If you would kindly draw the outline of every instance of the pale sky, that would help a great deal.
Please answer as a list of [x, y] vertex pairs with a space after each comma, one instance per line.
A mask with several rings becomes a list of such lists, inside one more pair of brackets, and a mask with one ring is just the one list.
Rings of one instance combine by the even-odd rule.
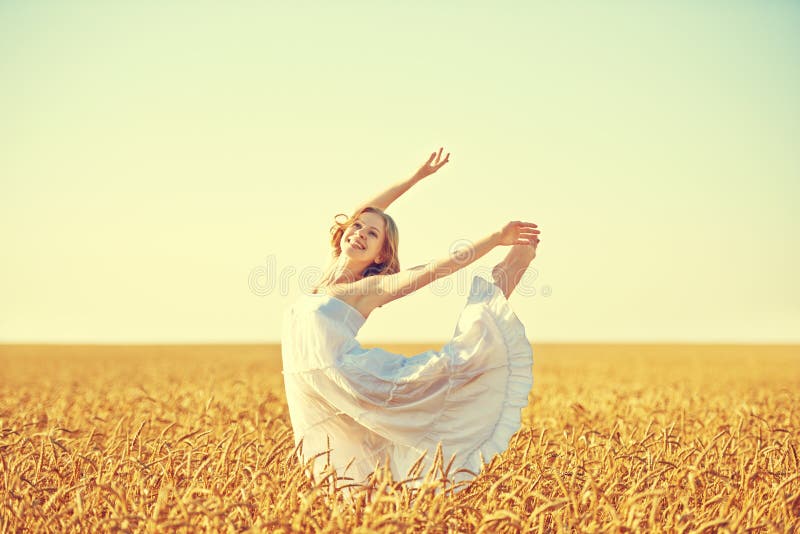
[[[297, 277], [323, 268], [328, 257], [328, 231], [333, 217], [410, 174], [440, 145], [452, 153], [450, 163], [388, 208], [400, 227], [400, 266], [409, 267], [446, 255], [453, 241], [478, 239], [519, 218], [537, 223], [543, 233], [538, 255], [512, 305], [532, 342], [800, 342], [800, 214], [800, 3], [788, 1], [744, 2], [471, 2], [40, 2], [6, 1], [0, 7], [0, 342], [134, 343], [278, 342], [282, 312], [309, 284]], [[448, 340], [465, 301], [467, 278], [490, 269], [507, 252], [499, 248], [452, 277], [453, 286], [428, 287], [374, 312], [360, 332], [362, 342]]]

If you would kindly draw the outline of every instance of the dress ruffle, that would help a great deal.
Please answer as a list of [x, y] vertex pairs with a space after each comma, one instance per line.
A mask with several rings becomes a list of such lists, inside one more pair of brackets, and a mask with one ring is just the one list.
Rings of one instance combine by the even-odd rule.
[[[507, 374], [502, 399], [496, 413], [496, 420], [484, 439], [479, 439], [471, 450], [460, 452], [461, 459], [457, 458], [455, 463], [477, 474], [483, 462], [487, 462], [496, 454], [506, 450], [511, 438], [521, 428], [521, 409], [527, 406], [532, 385], [532, 374], [533, 354], [531, 345], [526, 336], [524, 326], [513, 311], [499, 287], [483, 278], [475, 276], [473, 280], [468, 303], [460, 318], [454, 338], [444, 349], [458, 356], [466, 353], [472, 358], [480, 347], [467, 347], [462, 340], [464, 329], [482, 328], [486, 323], [474, 320], [473, 312], [476, 306], [485, 313], [477, 313], [481, 317], [493, 320], [496, 327], [501, 334], [505, 350], [505, 362], [499, 362], [498, 369]], [[448, 395], [442, 414], [443, 418], [449, 417], [451, 413], [461, 416], [463, 401], [460, 389], [456, 388]], [[481, 409], [483, 402], [471, 409]], [[429, 442], [428, 447], [436, 445]]]

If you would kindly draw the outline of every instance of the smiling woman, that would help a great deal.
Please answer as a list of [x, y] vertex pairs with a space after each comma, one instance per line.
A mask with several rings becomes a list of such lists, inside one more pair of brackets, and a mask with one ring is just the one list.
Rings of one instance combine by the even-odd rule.
[[[332, 469], [336, 475], [364, 482], [376, 469], [386, 465], [396, 480], [413, 478], [431, 465], [440, 447], [446, 462], [453, 458], [451, 477], [455, 482], [469, 481], [494, 454], [504, 451], [520, 424], [520, 409], [526, 405], [532, 382], [532, 350], [522, 325], [507, 300], [536, 252], [540, 234], [536, 224], [514, 221], [488, 236], [433, 263], [401, 270], [398, 257], [398, 231], [393, 219], [383, 210], [418, 180], [435, 172], [449, 160], [439, 150], [407, 183], [398, 184], [356, 210], [353, 216], [338, 215], [331, 230], [332, 261], [318, 287], [285, 311], [282, 329], [283, 373], [294, 436], [301, 459], [310, 463], [312, 477], [323, 477]], [[475, 276], [468, 300], [458, 320], [453, 338], [439, 351], [430, 350], [408, 358], [379, 348], [364, 349], [355, 337], [373, 310], [462, 268], [497, 246], [511, 246], [508, 257], [494, 268], [492, 281]]]

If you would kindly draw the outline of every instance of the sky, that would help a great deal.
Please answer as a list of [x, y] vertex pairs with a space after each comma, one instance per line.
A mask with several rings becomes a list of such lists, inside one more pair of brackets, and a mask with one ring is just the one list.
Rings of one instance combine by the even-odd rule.
[[[796, 207], [800, 191], [800, 3], [787, 1], [739, 2], [280, 2], [1, 2], [0, 7], [0, 343], [242, 343], [279, 341], [282, 311], [305, 292], [329, 258], [328, 230], [336, 216], [410, 175], [441, 145], [451, 161], [388, 208], [400, 228], [400, 267], [411, 267], [446, 255], [453, 243], [479, 240], [514, 219], [535, 222], [542, 232], [537, 256], [510, 302], [532, 342], [800, 343], [800, 216]], [[485, 275], [507, 252], [500, 246], [460, 272], [373, 312], [359, 334], [361, 341], [446, 341], [452, 334], [472, 276]]]

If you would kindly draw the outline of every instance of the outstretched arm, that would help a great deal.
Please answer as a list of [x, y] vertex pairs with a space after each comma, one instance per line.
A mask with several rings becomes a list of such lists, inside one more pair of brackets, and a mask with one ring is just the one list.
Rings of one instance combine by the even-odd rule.
[[486, 254], [496, 246], [531, 245], [538, 239], [539, 231], [536, 224], [519, 221], [514, 221], [505, 225], [502, 230], [493, 233], [471, 244], [458, 248], [445, 258], [426, 264], [407, 269], [391, 275], [380, 275], [363, 279], [371, 307], [377, 307], [422, 288], [436, 280], [460, 270]]
[[356, 212], [360, 209], [367, 206], [372, 206], [377, 207], [382, 210], [386, 210], [394, 201], [407, 191], [414, 185], [426, 177], [435, 172], [449, 161], [449, 153], [442, 159], [442, 148], [440, 148], [438, 154], [434, 151], [426, 163], [425, 163], [409, 178], [396, 183], [383, 192], [357, 206]]

